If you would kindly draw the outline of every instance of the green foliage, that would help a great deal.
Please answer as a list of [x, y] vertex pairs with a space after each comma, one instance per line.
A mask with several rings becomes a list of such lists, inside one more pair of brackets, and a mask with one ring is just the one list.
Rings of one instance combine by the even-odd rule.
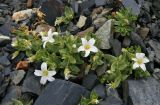
[[27, 101], [22, 100], [24, 99], [15, 100], [14, 98], [13, 103], [13, 105], [32, 105], [33, 104], [33, 100]]
[[120, 56], [116, 57], [109, 55], [107, 55], [106, 53], [105, 58], [110, 64], [110, 68], [100, 79], [102, 83], [106, 83], [105, 82], [109, 84], [112, 88], [117, 88], [120, 84], [122, 82], [128, 78], [132, 73], [136, 78], [145, 77], [149, 76], [149, 72], [148, 71], [144, 71], [140, 69], [140, 68], [133, 71], [132, 67], [134, 62], [131, 59], [135, 57], [135, 53], [137, 52], [141, 52], [141, 51], [140, 47], [131, 47], [129, 48], [123, 49], [122, 52], [123, 52]]
[[[103, 64], [103, 53], [99, 51], [98, 53], [94, 54], [91, 53], [91, 55], [88, 60], [83, 57], [84, 52], [80, 53], [79, 51], [78, 53], [78, 47], [82, 45], [81, 40], [81, 38], [77, 36], [69, 35], [59, 36], [61, 35], [54, 36], [55, 42], [53, 43], [47, 43], [45, 48], [42, 47], [43, 43], [40, 36], [32, 34], [30, 35], [26, 34], [28, 33], [23, 33], [23, 30], [19, 31], [13, 33], [18, 36], [16, 38], [16, 39], [12, 44], [16, 51], [15, 52], [13, 55], [13, 59], [14, 58], [20, 53], [18, 52], [24, 52], [28, 58], [29, 61], [32, 62], [45, 62], [48, 64], [49, 70], [63, 71], [64, 75], [68, 75], [67, 73], [71, 73], [69, 75], [72, 75], [72, 77], [76, 77], [79, 73], [83, 73], [83, 75], [85, 71], [81, 71], [81, 67], [84, 67], [84, 65], [90, 65], [91, 69], [94, 70], [99, 66]], [[90, 33], [86, 35], [86, 39], [94, 38], [96, 39], [95, 35], [91, 33]], [[98, 43], [98, 41], [96, 41], [96, 46]], [[21, 33], [21, 35], [18, 34]], [[65, 71], [66, 69], [66, 72], [64, 72]], [[27, 41], [27, 45], [26, 43]]]
[[130, 33], [133, 29], [133, 24], [137, 19], [138, 18], [134, 15], [132, 13], [130, 9], [122, 9], [120, 10], [118, 11], [120, 12], [116, 12], [115, 15], [110, 17], [111, 18], [113, 18], [115, 20], [114, 23], [115, 32], [119, 33], [123, 36], [126, 36], [130, 34]]
[[97, 93], [93, 91], [92, 91], [89, 98], [82, 97], [80, 102], [79, 105], [98, 105], [99, 102]]
[[64, 16], [58, 17], [55, 22], [55, 26], [58, 25], [63, 24], [61, 23], [68, 24], [69, 24], [71, 20], [72, 20], [74, 16], [74, 12], [73, 12], [72, 8], [71, 8], [67, 6], [65, 6]]

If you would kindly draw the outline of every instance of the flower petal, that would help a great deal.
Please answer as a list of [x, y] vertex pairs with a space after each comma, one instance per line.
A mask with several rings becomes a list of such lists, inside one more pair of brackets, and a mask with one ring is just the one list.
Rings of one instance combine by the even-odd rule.
[[149, 61], [149, 60], [146, 56], [143, 60], [144, 63], [148, 63]]
[[78, 49], [78, 52], [82, 51], [86, 51], [85, 50], [84, 46], [80, 46]]
[[137, 58], [132, 58], [133, 61], [137, 61]]
[[45, 48], [48, 41], [45, 41], [43, 44], [43, 48]]
[[60, 33], [57, 32], [53, 32], [52, 34], [56, 36]]
[[47, 79], [46, 77], [41, 77], [40, 83], [44, 85], [45, 83], [46, 85]]
[[49, 76], [54, 76], [56, 73], [56, 71], [47, 71], [49, 72]]
[[140, 66], [144, 72], [145, 70], [146, 72], [146, 68], [145, 64], [141, 64]]
[[55, 40], [52, 38], [51, 37], [48, 41], [51, 43], [53, 43]]
[[45, 62], [44, 61], [41, 65], [41, 70], [47, 70], [47, 63]]
[[84, 38], [81, 38], [82, 44], [85, 45], [89, 42]]
[[35, 70], [34, 75], [38, 76], [42, 76], [42, 71], [40, 70]]
[[48, 81], [52, 82], [53, 81], [56, 79], [53, 77], [48, 77], [48, 79], [47, 77]]
[[42, 42], [48, 41], [50, 39], [47, 37], [42, 37]]
[[48, 34], [48, 36], [53, 36], [52, 31], [52, 29], [49, 29]]
[[94, 52], [98, 52], [98, 51], [97, 47], [93, 46], [91, 46], [90, 51]]
[[139, 64], [138, 63], [134, 63], [133, 65], [133, 69], [135, 69], [139, 67]]
[[136, 53], [136, 58], [140, 58], [138, 59], [143, 58], [145, 57], [145, 54], [143, 53]]
[[91, 45], [94, 45], [95, 43], [95, 39], [93, 38], [91, 38], [88, 43]]
[[88, 51], [85, 51], [85, 56], [83, 57], [88, 57], [90, 53], [89, 49]]

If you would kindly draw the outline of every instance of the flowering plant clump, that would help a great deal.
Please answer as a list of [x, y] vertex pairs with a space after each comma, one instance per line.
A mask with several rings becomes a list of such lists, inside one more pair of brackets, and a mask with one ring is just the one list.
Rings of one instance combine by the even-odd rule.
[[[57, 32], [53, 32], [49, 29], [48, 34], [40, 33], [36, 34], [30, 33], [30, 35], [27, 34], [29, 33], [24, 33], [23, 28], [22, 29], [16, 30], [13, 33], [18, 36], [15, 38], [17, 39], [12, 42], [13, 46], [16, 50], [17, 51], [13, 54], [15, 58], [20, 52], [25, 52], [25, 53], [28, 58], [26, 59], [30, 62], [44, 62], [48, 67], [48, 70], [56, 70], [56, 72], [63, 72], [65, 80], [66, 79], [67, 80], [71, 78], [75, 78], [80, 74], [86, 74], [85, 70], [82, 71], [82, 66], [84, 69], [85, 65], [90, 65], [85, 68], [95, 70], [98, 66], [103, 64], [103, 53], [96, 47], [98, 42], [96, 39], [95, 35], [91, 33], [81, 38], [77, 36], [69, 35], [60, 36]], [[51, 71], [46, 71], [47, 69], [42, 67], [40, 71], [35, 70], [35, 75], [40, 76], [42, 76], [41, 84], [45, 84], [47, 80], [51, 81], [49, 80], [51, 79], [45, 78], [45, 81], [43, 77], [44, 77], [43, 72], [49, 74], [45, 77], [50, 76], [50, 77], [54, 75], [49, 75], [50, 73], [49, 72]], [[80, 51], [85, 51], [81, 53], [80, 52]], [[42, 66], [45, 65], [42, 63]], [[88, 47], [87, 48], [87, 49], [84, 48]], [[43, 36], [46, 35], [48, 36]]]

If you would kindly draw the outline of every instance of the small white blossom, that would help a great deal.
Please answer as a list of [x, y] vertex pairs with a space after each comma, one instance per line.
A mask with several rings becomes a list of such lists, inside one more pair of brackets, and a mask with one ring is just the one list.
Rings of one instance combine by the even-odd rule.
[[52, 29], [50, 29], [47, 34], [47, 35], [46, 37], [44, 32], [40, 32], [41, 37], [42, 35], [43, 48], [45, 48], [47, 42], [53, 43], [55, 41], [53, 37], [54, 35], [58, 35], [58, 33], [56, 32], [52, 32]]
[[149, 61], [149, 60], [145, 55], [144, 53], [136, 53], [136, 58], [132, 58], [133, 62], [134, 60], [135, 62], [133, 65], [133, 69], [139, 68], [139, 67], [144, 71], [146, 71], [146, 68], [145, 63], [148, 63]]
[[91, 103], [94, 104], [99, 104], [99, 100], [97, 99], [92, 99]]
[[76, 44], [73, 44], [72, 47], [75, 48], [76, 48]]
[[56, 71], [48, 71], [47, 67], [47, 63], [43, 62], [41, 65], [41, 70], [35, 70], [34, 74], [37, 76], [41, 76], [41, 78], [40, 83], [44, 85], [44, 83], [45, 85], [47, 81], [50, 81], [51, 82], [55, 80], [55, 78], [51, 76], [54, 76], [56, 73]]
[[98, 52], [98, 51], [97, 47], [94, 46], [95, 42], [95, 40], [96, 39], [92, 38], [88, 41], [84, 38], [81, 38], [82, 42], [82, 47], [81, 45], [78, 49], [78, 52], [83, 51], [85, 51], [85, 56], [83, 57], [87, 57], [90, 53], [90, 52], [94, 52], [94, 53]]

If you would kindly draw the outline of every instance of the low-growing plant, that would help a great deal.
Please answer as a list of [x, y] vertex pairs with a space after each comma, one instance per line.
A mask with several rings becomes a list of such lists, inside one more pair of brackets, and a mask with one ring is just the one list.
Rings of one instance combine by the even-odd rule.
[[56, 21], [55, 22], [55, 26], [59, 25], [63, 23], [65, 24], [69, 24], [73, 18], [74, 17], [74, 13], [72, 9], [73, 8], [71, 8], [67, 6], [65, 6], [64, 15], [60, 17], [57, 17]]
[[[63, 35], [65, 36], [58, 35], [54, 36], [54, 42], [52, 43], [46, 40], [46, 42], [45, 41], [43, 42], [41, 38], [42, 37], [36, 34], [32, 34], [32, 32], [29, 36], [27, 31], [27, 33], [24, 33], [23, 29], [19, 29], [12, 32], [17, 36], [15, 41], [13, 41], [12, 45], [15, 49], [16, 50], [14, 54], [13, 55], [15, 58], [20, 52], [24, 52], [28, 58], [29, 61], [32, 62], [46, 62], [48, 66], [48, 69], [51, 70], [61, 71], [63, 72], [65, 77], [69, 76], [70, 77], [74, 77], [78, 76], [79, 72], [80, 73], [86, 72], [81, 70], [81, 67], [85, 67], [85, 65], [90, 65], [90, 67], [89, 69], [95, 70], [97, 67], [98, 66], [103, 64], [103, 53], [94, 46], [97, 46], [98, 45], [98, 41], [96, 40], [95, 42], [96, 37], [95, 35], [91, 33], [87, 35], [83, 38], [77, 37], [79, 36], [67, 35]], [[91, 41], [89, 40], [90, 38], [92, 42], [93, 41], [93, 48], [92, 47], [91, 45], [87, 45], [89, 44], [83, 46], [83, 40], [88, 43], [87, 40]], [[81, 45], [84, 51], [80, 52], [79, 53], [78, 49]], [[95, 47], [97, 49], [95, 53], [95, 55], [92, 51]], [[91, 50], [89, 53], [89, 48], [92, 48]], [[87, 48], [87, 51], [85, 51], [85, 48]], [[46, 43], [44, 47], [44, 43]], [[87, 56], [89, 55], [90, 53], [90, 56]], [[44, 37], [47, 38], [49, 37]]]
[[23, 99], [17, 99], [19, 100], [13, 99], [13, 105], [33, 105], [33, 100], [27, 101], [26, 101]]
[[140, 68], [136, 68], [136, 70], [133, 70], [133, 65], [134, 65], [132, 60], [135, 56], [135, 54], [139, 52], [140, 54], [141, 50], [140, 47], [129, 47], [131, 48], [123, 49], [122, 53], [123, 52], [120, 56], [117, 57], [113, 57], [115, 56], [105, 54], [105, 57], [109, 64], [110, 64], [110, 68], [100, 79], [102, 83], [106, 83], [110, 85], [110, 87], [115, 88], [117, 88], [120, 84], [122, 82], [128, 78], [132, 73], [136, 78], [149, 76], [149, 72], [144, 70]]
[[130, 33], [133, 29], [133, 25], [137, 19], [137, 16], [133, 15], [130, 9], [129, 9], [123, 8], [125, 9], [120, 9], [119, 11], [112, 14], [113, 15], [108, 17], [114, 19], [114, 26], [115, 32], [120, 33], [120, 35], [125, 36], [129, 35]]
[[79, 105], [98, 105], [99, 103], [98, 96], [96, 92], [92, 91], [89, 98], [82, 97], [80, 102]]

